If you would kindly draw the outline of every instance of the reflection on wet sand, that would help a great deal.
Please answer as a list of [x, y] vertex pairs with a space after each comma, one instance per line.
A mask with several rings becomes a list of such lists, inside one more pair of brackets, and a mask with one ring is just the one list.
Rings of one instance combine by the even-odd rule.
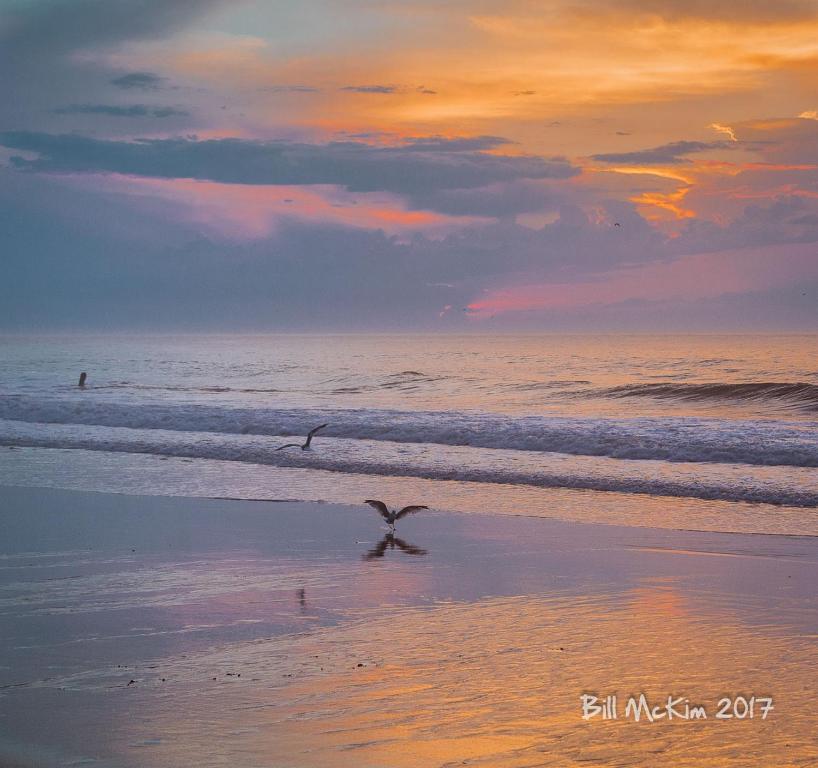
[[[5, 491], [11, 506], [0, 549], [0, 764], [9, 764], [7, 748], [19, 744], [23, 765], [95, 765], [120, 768], [197, 768], [262, 765], [307, 768], [399, 768], [468, 765], [513, 768], [540, 766], [732, 766], [815, 766], [818, 758], [813, 701], [818, 684], [818, 599], [813, 588], [818, 574], [818, 542], [809, 538], [737, 536], [581, 525], [543, 520], [438, 513], [405, 530], [421, 544], [434, 541], [433, 552], [388, 535], [368, 552], [360, 539], [373, 529], [371, 515], [364, 510], [312, 505], [137, 498], [19, 489]], [[622, 712], [627, 698], [644, 693], [653, 705], [673, 696], [707, 708], [708, 720], [582, 720], [581, 695], [618, 696]], [[714, 719], [721, 697], [773, 697], [774, 709], [768, 718]], [[56, 758], [39, 758], [49, 748]]]
[[[231, 754], [242, 754], [250, 764], [330, 766], [436, 766], [465, 763], [482, 766], [677, 765], [728, 766], [813, 765], [818, 756], [813, 710], [807, 705], [818, 683], [818, 651], [811, 637], [749, 628], [725, 610], [710, 610], [664, 583], [605, 598], [506, 598], [386, 611], [367, 611], [339, 626], [305, 635], [231, 646], [216, 652], [169, 661], [160, 673], [178, 680], [173, 707], [166, 710], [147, 685], [137, 692], [142, 715], [119, 724], [131, 742], [144, 743], [161, 731], [165, 736], [142, 765], [215, 765]], [[707, 708], [707, 721], [583, 721], [579, 704], [582, 693], [618, 694], [621, 701], [644, 692], [651, 701], [679, 695]], [[739, 694], [774, 697], [775, 709], [767, 719], [715, 720], [718, 699]], [[227, 667], [246, 671], [241, 682], [218, 675], [218, 683], [206, 682]]]
[[408, 555], [427, 555], [427, 550], [417, 546], [408, 543], [390, 532], [384, 535], [381, 541], [361, 557], [365, 560], [370, 560], [382, 558], [388, 549], [392, 550], [396, 548]]

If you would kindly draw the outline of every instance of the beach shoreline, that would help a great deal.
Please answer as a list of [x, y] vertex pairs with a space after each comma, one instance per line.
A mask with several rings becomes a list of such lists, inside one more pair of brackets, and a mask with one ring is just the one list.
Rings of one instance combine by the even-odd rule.
[[[31, 765], [66, 765], [83, 758], [105, 766], [220, 764], [241, 754], [261, 763], [313, 766], [381, 765], [396, 748], [409, 752], [391, 765], [432, 765], [467, 759], [482, 765], [524, 765], [536, 754], [543, 765], [571, 765], [601, 749], [598, 765], [615, 764], [627, 752], [631, 765], [655, 764], [656, 749], [670, 762], [678, 746], [666, 731], [682, 725], [585, 722], [579, 712], [580, 694], [647, 691], [655, 697], [679, 693], [706, 699], [713, 709], [720, 692], [774, 694], [776, 714], [763, 722], [692, 724], [697, 755], [731, 754], [725, 765], [751, 765], [747, 757], [788, 753], [799, 766], [818, 753], [798, 698], [814, 683], [818, 613], [812, 587], [818, 576], [818, 539], [804, 537], [677, 531], [519, 517], [430, 512], [402, 520], [392, 541], [374, 511], [362, 506], [129, 495], [0, 486], [2, 524], [3, 659], [0, 679], [0, 742], [17, 750], [0, 759], [0, 765], [14, 765], [27, 750], [41, 750]], [[384, 710], [395, 712], [395, 727], [384, 722]], [[415, 703], [406, 701], [406, 689], [417, 690]]]
[[424, 501], [435, 509], [468, 514], [526, 516], [590, 523], [675, 530], [818, 536], [818, 513], [813, 509], [791, 506], [565, 488], [543, 488], [524, 485], [335, 472], [314, 468], [307, 457], [302, 467], [273, 467], [246, 462], [94, 450], [22, 447], [0, 448], [0, 485], [62, 488], [79, 491], [118, 492], [134, 495], [261, 500], [283, 499], [357, 506], [362, 499], [383, 496], [405, 499], [407, 503]]

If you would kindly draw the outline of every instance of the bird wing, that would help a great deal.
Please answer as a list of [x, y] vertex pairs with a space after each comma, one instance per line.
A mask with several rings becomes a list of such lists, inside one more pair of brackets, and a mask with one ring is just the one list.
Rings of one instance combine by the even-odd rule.
[[428, 507], [423, 505], [411, 505], [403, 508], [398, 512], [396, 516], [396, 520], [402, 519], [403, 517], [414, 513], [419, 511], [428, 509]]
[[314, 435], [319, 431], [329, 425], [327, 424], [322, 424], [309, 431], [307, 435], [306, 441], [304, 445], [309, 446]]
[[277, 451], [290, 447], [300, 447], [300, 445], [296, 443], [291, 443], [280, 446], [274, 450]]
[[383, 518], [388, 520], [390, 514], [388, 508], [382, 501], [369, 499], [371, 500], [365, 500], [365, 503], [369, 505], [375, 509], [380, 513]]

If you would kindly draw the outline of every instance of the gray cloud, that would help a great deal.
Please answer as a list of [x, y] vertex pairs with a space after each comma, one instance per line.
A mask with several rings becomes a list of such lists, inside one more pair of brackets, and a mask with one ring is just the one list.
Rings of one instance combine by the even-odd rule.
[[778, 196], [766, 205], [755, 204], [749, 205], [725, 227], [706, 220], [693, 219], [688, 222], [677, 239], [668, 246], [670, 252], [678, 254], [725, 250], [789, 243], [809, 243], [818, 241], [818, 207], [812, 197], [804, 197], [795, 194]]
[[508, 139], [501, 137], [487, 135], [471, 137], [443, 137], [437, 136], [410, 138], [405, 141], [406, 146], [417, 151], [430, 152], [437, 151], [452, 152], [483, 151], [514, 143]]
[[201, 238], [193, 226], [133, 204], [133, 200], [103, 194], [49, 177], [23, 175], [14, 186], [27, 192], [20, 200], [10, 186], [0, 187], [0, 252], [7, 256], [0, 288], [0, 327], [193, 328], [378, 328], [436, 327], [442, 303], [464, 306], [485, 288], [499, 281], [572, 274], [640, 257], [653, 258], [662, 239], [637, 217], [628, 221], [627, 238], [610, 238], [610, 232], [592, 228], [580, 210], [566, 207], [560, 220], [539, 232], [507, 223], [468, 229], [438, 241], [419, 234], [408, 242], [378, 231], [281, 221], [275, 236], [245, 244]]
[[121, 117], [139, 117], [162, 118], [177, 116], [188, 116], [187, 111], [171, 107], [157, 107], [138, 104], [132, 105], [78, 104], [58, 108], [52, 111], [58, 114], [94, 114]]
[[471, 189], [440, 190], [410, 199], [411, 208], [429, 210], [455, 216], [472, 216], [496, 218], [515, 216], [523, 213], [538, 212], [558, 207], [562, 202], [554, 191], [536, 182], [518, 181]]
[[356, 86], [345, 86], [339, 90], [351, 92], [373, 94], [392, 94], [397, 91], [397, 87], [390, 85], [360, 85]]
[[[12, 171], [0, 169], [0, 252], [4, 254], [4, 280], [0, 281], [0, 328], [190, 329], [203, 330], [275, 329], [469, 328], [461, 311], [437, 318], [444, 303], [463, 308], [486, 288], [553, 282], [568, 283], [624, 265], [670, 260], [682, 255], [756, 243], [757, 232], [766, 228], [770, 242], [803, 242], [808, 233], [818, 239], [818, 227], [806, 220], [814, 203], [786, 197], [770, 206], [752, 207], [718, 238], [712, 225], [694, 221], [678, 238], [667, 239], [640, 216], [630, 202], [598, 201], [608, 220], [621, 221], [620, 229], [593, 222], [579, 207], [562, 204], [556, 221], [536, 231], [507, 221], [463, 229], [440, 240], [418, 234], [407, 241], [379, 231], [283, 220], [271, 238], [238, 243], [201, 237], [196, 226], [167, 213], [157, 201], [118, 196], [54, 177], [22, 174], [11, 180]], [[524, 327], [597, 328], [727, 327], [753, 317], [752, 326], [816, 327], [815, 284], [767, 300], [760, 296], [650, 307], [587, 307], [577, 314], [556, 310], [497, 318], [497, 324], [511, 329]], [[798, 229], [770, 225], [782, 219], [798, 224]], [[753, 315], [754, 300], [766, 302], [760, 314]]]
[[677, 141], [653, 148], [631, 152], [598, 154], [592, 155], [592, 159], [602, 162], [611, 163], [666, 164], [677, 164], [689, 162], [685, 155], [716, 149], [730, 149], [735, 148], [736, 143], [720, 141], [712, 142], [684, 141]]
[[21, 56], [30, 60], [44, 53], [50, 57], [93, 45], [109, 44], [125, 40], [149, 37], [168, 37], [196, 15], [216, 4], [215, 0], [132, 0], [126, 3], [107, 0], [73, 0], [69, 2], [58, 0], [46, 0], [34, 3], [18, 3], [4, 10], [4, 25], [2, 35], [5, 56]]
[[655, 15], [670, 20], [685, 18], [695, 18], [742, 22], [787, 23], [797, 19], [815, 18], [818, 14], [818, 8], [813, 0], [778, 0], [774, 3], [763, 0], [743, 0], [739, 3], [716, 3], [706, 0], [603, 0], [602, 4], [609, 6], [617, 13], [634, 13], [644, 15]]
[[[83, 102], [97, 98], [111, 87], [111, 80], [116, 74], [100, 64], [70, 56], [75, 52], [107, 47], [126, 41], [168, 37], [223, 0], [132, 0], [126, 3], [108, 0], [42, 0], [38, 2], [4, 3], [0, 28], [0, 97], [3, 108], [0, 112], [0, 128], [41, 124], [42, 112], [52, 110], [56, 102]], [[126, 74], [124, 84], [156, 84], [143, 76], [152, 73], [130, 73], [140, 76], [135, 79]]]
[[[1, 2], [3, 6], [0, 34], [0, 132], [6, 146], [23, 156], [12, 160], [18, 172], [0, 166], [0, 243], [4, 278], [0, 283], [0, 327], [309, 328], [435, 327], [442, 300], [462, 307], [485, 289], [544, 281], [566, 282], [634, 262], [665, 261], [692, 253], [769, 244], [818, 242], [818, 207], [808, 196], [791, 195], [750, 206], [724, 227], [698, 218], [682, 224], [678, 238], [668, 240], [639, 215], [632, 204], [598, 199], [599, 189], [589, 194], [604, 220], [622, 222], [616, 230], [589, 218], [557, 181], [580, 172], [566, 159], [489, 154], [510, 142], [498, 136], [414, 138], [391, 145], [341, 141], [319, 146], [289, 141], [163, 139], [117, 141], [111, 137], [134, 127], [120, 117], [170, 117], [175, 107], [105, 104], [110, 99], [147, 100], [166, 83], [157, 73], [116, 71], [76, 52], [104, 52], [127, 40], [166, 39], [224, 0], [51, 0]], [[385, 191], [403, 195], [409, 208], [494, 218], [491, 224], [465, 227], [441, 239], [417, 233], [402, 237], [280, 216], [273, 237], [239, 243], [201, 236], [201, 227], [150, 195], [119, 195], [90, 179], [83, 182], [51, 175], [63, 173], [120, 173], [164, 178], [187, 177], [239, 184], [337, 184], [355, 191]], [[684, 163], [692, 152], [762, 145], [765, 159], [804, 164], [818, 158], [818, 122], [792, 119], [734, 125], [743, 142], [678, 142], [637, 152], [596, 155], [599, 162]], [[793, 18], [817, 7], [813, 0], [754, 1], [718, 5], [703, 0], [597, 0], [612, 12], [759, 20]], [[757, 323], [759, 296], [677, 307], [680, 326], [711, 311], [706, 326], [722, 326], [726, 314]], [[94, 115], [95, 136], [49, 135], [43, 120], [64, 126], [54, 113]], [[789, 311], [800, 300], [800, 316], [816, 327], [814, 286], [806, 299], [798, 293], [769, 296], [769, 310]], [[424, 85], [348, 85], [345, 90], [360, 94], [431, 93]], [[537, 230], [515, 224], [515, 214], [547, 210], [559, 219]], [[586, 310], [612, 328], [625, 309]], [[292, 94], [313, 92], [309, 86], [281, 85], [269, 90]], [[815, 191], [818, 186], [799, 175], [797, 189]], [[653, 316], [660, 324], [668, 308], [658, 304]], [[646, 316], [640, 308], [632, 323], [645, 328]], [[445, 322], [464, 320], [454, 312]], [[547, 322], [562, 322], [558, 311]]]
[[438, 92], [423, 85], [416, 86], [372, 84], [370, 85], [351, 85], [340, 87], [341, 91], [365, 94], [385, 94], [406, 93], [413, 91], [426, 95], [436, 95]]
[[275, 85], [264, 87], [258, 90], [262, 92], [275, 93], [318, 93], [321, 89], [315, 87], [302, 85]]
[[0, 144], [12, 150], [37, 153], [36, 159], [13, 156], [10, 161], [19, 170], [50, 173], [116, 173], [163, 178], [193, 178], [233, 184], [297, 185], [324, 184], [339, 185], [353, 191], [383, 191], [416, 196], [442, 190], [475, 188], [522, 179], [568, 178], [580, 172], [564, 159], [547, 160], [536, 156], [502, 156], [476, 151], [465, 151], [455, 142], [456, 151], [447, 151], [439, 139], [428, 152], [422, 144], [404, 147], [382, 147], [353, 142], [336, 142], [318, 145], [281, 141], [268, 142], [233, 139], [198, 141], [187, 139], [143, 139], [132, 141], [105, 140], [76, 135], [60, 135], [18, 131], [0, 133]]
[[773, 162], [784, 162], [796, 164], [818, 163], [818, 120], [801, 118], [780, 118], [776, 119], [755, 120], [735, 124], [734, 129], [744, 145], [750, 145], [761, 153], [766, 160]]
[[111, 79], [110, 83], [121, 89], [129, 90], [133, 89], [144, 90], [158, 90], [166, 79], [155, 74], [148, 72], [133, 72]]

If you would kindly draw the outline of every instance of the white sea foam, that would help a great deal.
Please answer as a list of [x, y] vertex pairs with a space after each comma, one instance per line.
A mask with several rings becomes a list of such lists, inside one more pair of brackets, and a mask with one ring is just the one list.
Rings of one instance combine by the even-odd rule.
[[78, 396], [67, 398], [40, 398], [2, 394], [0, 398], [0, 418], [20, 422], [166, 430], [209, 433], [214, 442], [222, 435], [302, 435], [316, 424], [328, 422], [324, 435], [349, 439], [450, 446], [466, 446], [636, 460], [659, 460], [672, 462], [730, 463], [763, 466], [818, 467], [818, 431], [809, 422], [754, 419], [735, 420], [691, 417], [658, 417], [618, 418], [504, 415], [474, 411], [405, 411], [368, 409], [290, 408], [245, 408], [222, 405], [161, 403], [125, 403]]
[[661, 496], [762, 503], [818, 508], [818, 474], [809, 468], [776, 466], [748, 468], [737, 464], [692, 463], [669, 463], [658, 460], [631, 460], [496, 448], [402, 443], [391, 441], [320, 437], [313, 452], [275, 450], [284, 440], [268, 436], [79, 425], [47, 425], [16, 421], [0, 421], [0, 445], [78, 449], [232, 461], [274, 466], [308, 468], [349, 474], [405, 477], [551, 488], [563, 488], [645, 494]]

